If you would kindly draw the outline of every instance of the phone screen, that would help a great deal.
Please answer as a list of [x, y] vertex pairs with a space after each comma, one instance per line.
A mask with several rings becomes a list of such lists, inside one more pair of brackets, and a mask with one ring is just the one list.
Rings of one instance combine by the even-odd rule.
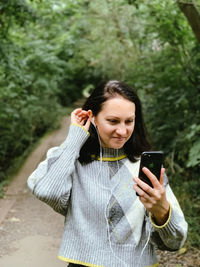
[[150, 151], [148, 152], [143, 152], [141, 158], [139, 174], [139, 178], [143, 181], [145, 182], [152, 187], [153, 187], [152, 183], [151, 182], [147, 176], [143, 173], [142, 169], [143, 167], [147, 167], [157, 178], [159, 181], [160, 177], [161, 170], [163, 163], [163, 152], [161, 151]]

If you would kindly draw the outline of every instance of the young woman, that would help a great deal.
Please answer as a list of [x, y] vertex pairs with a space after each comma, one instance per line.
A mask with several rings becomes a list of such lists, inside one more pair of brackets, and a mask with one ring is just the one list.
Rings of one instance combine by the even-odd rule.
[[71, 115], [71, 124], [67, 138], [61, 146], [49, 150], [45, 161], [41, 163], [28, 179], [28, 186], [37, 197], [48, 204], [56, 211], [65, 216], [65, 222], [62, 242], [59, 254], [59, 258], [69, 263], [69, 266], [104, 266], [108, 267], [127, 266], [133, 267], [158, 266], [155, 250], [156, 246], [163, 250], [177, 250], [183, 245], [187, 234], [187, 224], [179, 205], [168, 183], [164, 168], [161, 171], [160, 183], [148, 169], [143, 168], [143, 172], [148, 176], [153, 185], [153, 189], [138, 178], [138, 174], [141, 152], [151, 149], [146, 134], [142, 116], [141, 106], [139, 98], [129, 86], [119, 81], [110, 81], [97, 87], [86, 101], [83, 107], [73, 111]]

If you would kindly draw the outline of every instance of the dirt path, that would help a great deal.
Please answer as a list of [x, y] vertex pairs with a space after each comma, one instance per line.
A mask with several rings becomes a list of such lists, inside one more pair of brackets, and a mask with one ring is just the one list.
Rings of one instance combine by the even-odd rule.
[[58, 267], [67, 266], [67, 264], [57, 259], [57, 256], [61, 238], [64, 220], [62, 216], [56, 213], [46, 205], [35, 198], [27, 188], [26, 182], [27, 178], [41, 160], [45, 158], [46, 152], [50, 147], [59, 145], [65, 138], [68, 131], [69, 119], [64, 119], [61, 129], [55, 132], [41, 141], [41, 143], [38, 147], [28, 158], [19, 173], [8, 188], [6, 192], [5, 198], [0, 200], [0, 267], [34, 267], [38, 266], [47, 267]]
[[[62, 123], [62, 128], [49, 136], [43, 139], [37, 149], [29, 156], [24, 165], [8, 188], [4, 199], [0, 199], [0, 267], [59, 267], [66, 266], [68, 264], [57, 259], [58, 252], [63, 228], [64, 218], [60, 215], [56, 213], [49, 207], [35, 198], [27, 188], [27, 178], [32, 172], [41, 160], [45, 158], [47, 150], [51, 147], [59, 145], [65, 138], [68, 131], [69, 119], [65, 119]], [[159, 252], [160, 263], [159, 267], [200, 267], [200, 251], [188, 249], [183, 255], [178, 252], [171, 253], [167, 252]]]

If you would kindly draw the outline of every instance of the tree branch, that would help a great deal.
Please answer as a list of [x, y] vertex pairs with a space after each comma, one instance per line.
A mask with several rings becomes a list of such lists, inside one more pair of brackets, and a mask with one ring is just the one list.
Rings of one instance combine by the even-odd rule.
[[183, 3], [182, 1], [178, 0], [177, 2], [179, 7], [186, 17], [197, 39], [200, 43], [200, 14], [197, 8], [194, 3]]

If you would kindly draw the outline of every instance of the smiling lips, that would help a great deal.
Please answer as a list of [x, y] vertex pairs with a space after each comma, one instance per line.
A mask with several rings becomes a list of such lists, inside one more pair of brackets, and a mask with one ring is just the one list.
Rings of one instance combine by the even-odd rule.
[[114, 139], [121, 142], [126, 140], [126, 138], [124, 137], [113, 137]]

